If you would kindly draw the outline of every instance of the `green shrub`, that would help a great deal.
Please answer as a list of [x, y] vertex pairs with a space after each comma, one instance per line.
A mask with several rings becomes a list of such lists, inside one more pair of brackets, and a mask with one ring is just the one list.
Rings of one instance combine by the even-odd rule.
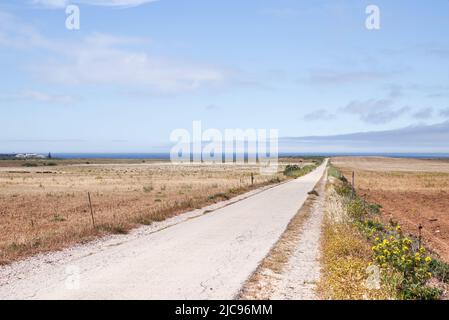
[[356, 221], [355, 223], [359, 229], [366, 236], [371, 240], [373, 238], [381, 232], [385, 230], [383, 224], [369, 219], [367, 219], [363, 221]]
[[66, 218], [60, 215], [56, 214], [54, 215], [52, 220], [56, 222], [62, 222], [66, 221]]
[[329, 166], [328, 171], [328, 176], [331, 176], [340, 180], [341, 180], [343, 176], [341, 172], [336, 168], [333, 166]]
[[442, 290], [438, 288], [426, 286], [423, 286], [419, 284], [407, 284], [401, 287], [401, 293], [399, 297], [402, 299], [409, 300], [415, 299], [424, 300], [439, 300], [442, 294]]
[[210, 200], [218, 200], [216, 199], [221, 200], [228, 200], [230, 199], [230, 195], [229, 197], [226, 193], [219, 193], [212, 195], [207, 198]]
[[287, 165], [283, 173], [284, 175], [289, 177], [296, 178], [303, 176], [313, 171], [316, 167], [315, 165], [310, 165], [302, 167], [301, 167], [297, 165]]
[[37, 163], [27, 162], [25, 163], [23, 163], [22, 166], [27, 167], [37, 167], [38, 165]]
[[368, 209], [369, 213], [374, 214], [380, 214], [380, 210], [382, 207], [381, 205], [377, 204], [367, 204], [367, 211]]
[[295, 172], [296, 171], [302, 170], [301, 169], [301, 167], [297, 165], [287, 165], [285, 169], [284, 170], [284, 175], [288, 176]]
[[350, 201], [347, 205], [347, 212], [350, 217], [356, 220], [362, 220], [367, 214], [364, 201], [359, 198], [355, 198], [355, 199]]
[[435, 277], [436, 278], [441, 281], [447, 283], [449, 283], [449, 265], [437, 259], [433, 259], [430, 263], [430, 270]]
[[345, 184], [337, 185], [335, 186], [335, 190], [339, 196], [344, 197], [351, 197], [353, 194], [353, 190], [351, 186], [347, 184], [343, 183]]
[[228, 193], [233, 194], [237, 194], [239, 192], [238, 188], [230, 188], [228, 191]]

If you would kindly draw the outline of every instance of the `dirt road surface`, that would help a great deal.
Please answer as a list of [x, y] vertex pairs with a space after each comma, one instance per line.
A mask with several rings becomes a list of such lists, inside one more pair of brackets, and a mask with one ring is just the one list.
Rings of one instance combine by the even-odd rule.
[[247, 278], [251, 275], [279, 238], [292, 218], [296, 213], [325, 171], [327, 161], [313, 172], [307, 175], [261, 192], [212, 212], [192, 218], [154, 232], [141, 232], [141, 236], [129, 238], [125, 235], [106, 245], [94, 247], [77, 247], [38, 258], [30, 259], [0, 268], [0, 299], [233, 299]]

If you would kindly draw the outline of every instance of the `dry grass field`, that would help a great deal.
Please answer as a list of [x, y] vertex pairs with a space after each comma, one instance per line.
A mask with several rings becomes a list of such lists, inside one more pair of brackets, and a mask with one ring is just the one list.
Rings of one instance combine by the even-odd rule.
[[[33, 166], [22, 161], [0, 161], [0, 264], [5, 264], [23, 257], [40, 252], [59, 249], [106, 234], [115, 233], [124, 233], [136, 226], [163, 220], [185, 211], [230, 198], [238, 194], [260, 186], [281, 181], [286, 178], [282, 175], [283, 166], [279, 166], [279, 172], [271, 176], [259, 175], [259, 168], [245, 165], [174, 165], [168, 162], [111, 160], [89, 161], [89, 165], [84, 161], [55, 161], [50, 165], [44, 161], [36, 161], [39, 165]], [[88, 191], [91, 195], [96, 225], [93, 229], [88, 201]], [[251, 173], [254, 173], [254, 185], [251, 184]]]
[[441, 256], [445, 262], [449, 262], [449, 161], [437, 160], [398, 159], [367, 157], [338, 157], [332, 159], [332, 163], [341, 170], [349, 181], [353, 170], [355, 173], [355, 181], [357, 192], [368, 201], [382, 205], [382, 218], [386, 223], [392, 219], [400, 223], [406, 231], [417, 236], [419, 225], [423, 225], [422, 234], [426, 245]]

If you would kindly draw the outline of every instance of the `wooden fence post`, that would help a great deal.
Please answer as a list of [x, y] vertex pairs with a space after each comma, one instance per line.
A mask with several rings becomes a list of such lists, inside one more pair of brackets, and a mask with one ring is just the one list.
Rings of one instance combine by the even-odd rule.
[[352, 198], [356, 197], [355, 196], [355, 171], [352, 171]]
[[96, 228], [94, 216], [91, 200], [90, 192], [88, 192], [88, 198], [89, 204], [91, 215], [93, 227], [94, 229]]
[[418, 229], [419, 229], [418, 244], [418, 250], [422, 249], [421, 248], [422, 240], [422, 231], [423, 227], [420, 223]]

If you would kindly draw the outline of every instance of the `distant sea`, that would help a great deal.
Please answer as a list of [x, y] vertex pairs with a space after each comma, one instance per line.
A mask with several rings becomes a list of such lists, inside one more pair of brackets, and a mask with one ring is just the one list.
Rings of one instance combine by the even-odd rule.
[[[170, 159], [170, 153], [52, 153], [52, 158], [71, 159], [156, 159], [165, 160]], [[329, 157], [340, 156], [374, 156], [385, 157], [408, 158], [429, 158], [433, 159], [442, 158], [449, 158], [449, 153], [280, 153], [278, 157], [309, 156], [307, 157], [316, 156], [325, 156]]]
[[160, 160], [170, 159], [170, 153], [51, 153], [53, 158], [68, 159], [162, 159]]

